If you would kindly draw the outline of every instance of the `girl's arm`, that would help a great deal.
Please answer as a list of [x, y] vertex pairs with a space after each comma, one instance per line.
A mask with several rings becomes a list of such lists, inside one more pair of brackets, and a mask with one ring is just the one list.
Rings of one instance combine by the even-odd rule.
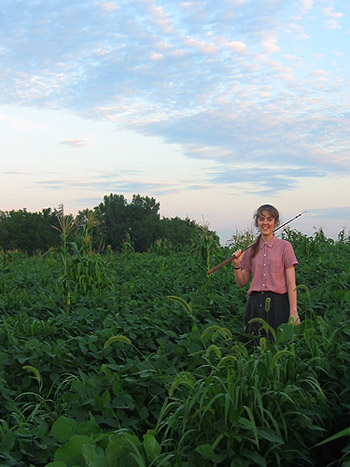
[[241, 269], [240, 264], [242, 259], [245, 252], [243, 252], [239, 248], [234, 254], [235, 258], [232, 262], [234, 268], [234, 272], [235, 280], [238, 286], [240, 287], [244, 287], [249, 281], [250, 277], [250, 273], [247, 271], [243, 269]]
[[286, 275], [288, 295], [290, 308], [290, 317], [294, 317], [294, 324], [298, 325], [300, 324], [300, 320], [297, 309], [297, 296], [295, 276], [295, 270], [294, 266], [292, 266], [287, 269], [286, 270]]

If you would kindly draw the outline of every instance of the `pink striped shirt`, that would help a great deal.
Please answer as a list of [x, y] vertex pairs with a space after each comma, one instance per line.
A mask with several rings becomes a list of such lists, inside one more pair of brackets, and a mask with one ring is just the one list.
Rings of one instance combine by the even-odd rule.
[[273, 235], [271, 240], [267, 243], [260, 239], [258, 250], [254, 258], [250, 258], [253, 249], [246, 250], [241, 262], [241, 267], [253, 276], [248, 292], [250, 294], [255, 291], [269, 291], [281, 294], [285, 294], [288, 290], [285, 270], [292, 266], [295, 266], [298, 262], [292, 246], [288, 241], [279, 239]]

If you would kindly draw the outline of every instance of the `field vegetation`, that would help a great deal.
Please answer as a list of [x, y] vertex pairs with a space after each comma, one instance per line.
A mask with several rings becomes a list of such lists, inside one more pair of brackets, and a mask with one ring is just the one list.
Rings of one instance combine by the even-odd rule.
[[169, 240], [158, 240], [145, 252], [137, 254], [131, 237], [125, 237], [117, 253], [108, 248], [102, 253], [96, 253], [93, 242], [98, 220], [91, 212], [76, 236], [70, 218], [62, 215], [56, 225], [59, 236], [57, 247], [42, 254], [29, 254], [18, 251], [3, 251], [0, 256], [0, 386], [2, 398], [0, 408], [0, 466], [86, 466], [97, 467], [120, 466], [130, 467], [153, 466], [350, 466], [350, 237], [343, 230], [336, 241], [326, 238], [321, 229], [310, 237], [286, 228], [280, 235], [292, 243], [299, 261], [297, 272], [299, 312], [302, 325], [284, 324], [271, 342], [262, 337], [253, 346], [244, 332], [243, 315], [247, 289], [238, 289], [234, 282], [232, 267], [228, 265], [209, 276], [207, 270], [229, 256], [238, 246], [246, 247], [251, 240], [251, 233], [235, 234], [229, 246], [220, 247], [215, 236], [205, 226], [186, 248], [175, 250]]

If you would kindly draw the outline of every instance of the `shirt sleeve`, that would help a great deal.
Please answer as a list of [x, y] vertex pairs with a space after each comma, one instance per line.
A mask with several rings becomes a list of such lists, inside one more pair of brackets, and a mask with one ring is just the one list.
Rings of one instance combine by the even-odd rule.
[[241, 268], [248, 272], [249, 273], [251, 273], [251, 264], [250, 259], [251, 253], [251, 249], [245, 251], [242, 259], [240, 264]]
[[289, 267], [297, 265], [298, 263], [297, 259], [292, 246], [288, 241], [285, 241], [284, 260], [284, 265], [285, 269], [288, 269]]

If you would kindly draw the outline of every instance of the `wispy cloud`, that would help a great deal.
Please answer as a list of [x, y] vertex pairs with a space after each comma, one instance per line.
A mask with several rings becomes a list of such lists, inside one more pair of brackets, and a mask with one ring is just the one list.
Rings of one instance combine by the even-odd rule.
[[80, 148], [86, 146], [87, 146], [88, 142], [77, 139], [68, 139], [70, 140], [61, 141], [60, 144], [72, 148]]
[[[1, 30], [0, 67], [1, 104], [62, 111], [81, 116], [86, 120], [111, 123], [115, 128], [161, 139], [164, 144], [178, 145], [187, 160], [213, 164], [205, 173], [208, 186], [225, 184], [236, 186], [238, 175], [245, 193], [270, 193], [295, 192], [299, 181], [307, 177], [322, 180], [325, 174], [350, 174], [349, 67], [349, 29], [344, 27], [349, 11], [347, 6], [328, 1], [300, 0], [295, 2], [228, 0], [214, 3], [210, 0], [170, 2], [162, 0], [48, 2], [43, 0], [4, 0]], [[123, 178], [89, 179], [81, 188], [101, 190], [139, 190], [160, 193], [202, 189], [202, 182], [188, 178], [183, 185], [174, 180], [173, 185], [159, 184], [148, 175], [131, 173]], [[92, 138], [81, 133], [67, 132], [58, 136], [55, 143], [63, 153], [65, 148], [84, 150], [74, 152], [75, 158], [92, 150]], [[79, 186], [79, 178], [66, 181], [57, 176], [55, 180], [44, 182], [49, 189], [61, 190]], [[0, 112], [0, 119], [10, 131], [1, 133], [2, 141], [11, 132], [21, 132], [20, 123]], [[97, 167], [106, 148], [102, 144], [96, 160]]]
[[326, 7], [328, 8], [323, 8], [322, 11], [325, 17], [328, 18], [326, 22], [326, 29], [341, 29], [341, 27], [339, 21], [343, 16], [343, 12], [336, 12], [334, 11], [334, 7]]
[[308, 210], [308, 215], [309, 215], [314, 218], [321, 219], [325, 219], [330, 220], [328, 219], [339, 220], [348, 219], [349, 225], [350, 223], [350, 206], [336, 207], [337, 206], [333, 207], [316, 209], [315, 208]]

